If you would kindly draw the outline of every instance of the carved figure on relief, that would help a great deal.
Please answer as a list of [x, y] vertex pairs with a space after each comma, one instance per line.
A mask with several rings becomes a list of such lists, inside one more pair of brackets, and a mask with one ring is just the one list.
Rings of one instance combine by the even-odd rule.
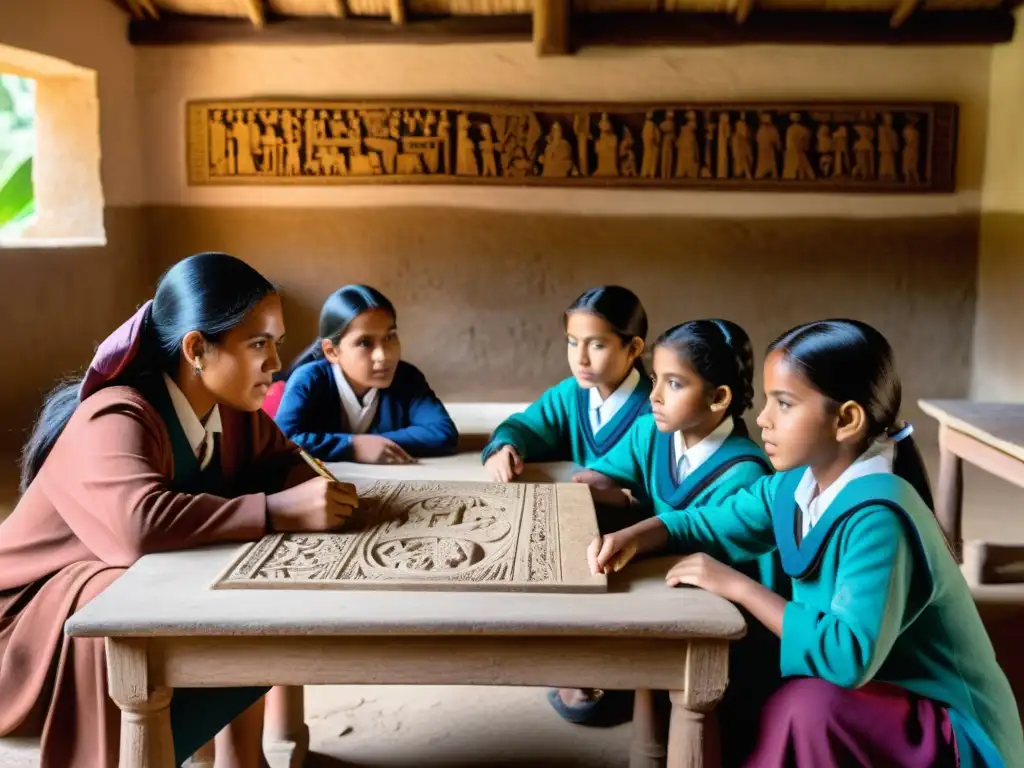
[[677, 152], [675, 174], [676, 178], [698, 178], [700, 171], [700, 161], [698, 139], [697, 135], [698, 127], [696, 112], [690, 109], [685, 115], [686, 121], [680, 129], [676, 144]]
[[401, 114], [397, 111], [392, 111], [389, 116], [388, 121], [388, 134], [390, 138], [397, 141], [402, 137], [401, 127]]
[[777, 153], [781, 147], [781, 136], [773, 122], [771, 114], [763, 112], [760, 116], [760, 125], [756, 133], [755, 138], [757, 145], [757, 165], [755, 179], [772, 178], [779, 179]]
[[705, 119], [706, 123], [704, 131], [705, 140], [704, 153], [704, 159], [700, 171], [700, 177], [708, 179], [713, 177], [712, 165], [714, 162], [714, 143], [717, 132], [717, 123], [710, 112], [705, 112]]
[[466, 176], [479, 176], [479, 169], [476, 156], [476, 148], [474, 142], [470, 136], [471, 122], [468, 115], [460, 112], [457, 118], [457, 157], [456, 174]]
[[440, 111], [440, 121], [438, 125], [438, 136], [441, 142], [441, 174], [451, 174], [450, 157], [451, 157], [450, 136], [451, 127], [447, 111]]
[[659, 127], [661, 138], [661, 148], [660, 177], [667, 180], [672, 178], [673, 172], [674, 148], [676, 131], [675, 114], [673, 110], [667, 110], [663, 120]]
[[303, 152], [303, 170], [308, 173], [318, 175], [314, 160], [316, 139], [315, 130], [315, 114], [313, 110], [307, 109], [303, 114], [303, 129], [304, 133]]
[[256, 168], [253, 156], [253, 128], [259, 137], [258, 128], [245, 121], [242, 111], [238, 110], [234, 114], [234, 121], [231, 128], [231, 136], [235, 143], [237, 170], [237, 175], [252, 175], [256, 173]]
[[225, 175], [228, 171], [228, 160], [227, 149], [228, 145], [227, 128], [223, 120], [223, 114], [221, 110], [214, 110], [211, 115], [208, 129], [209, 137], [210, 166], [212, 175]]
[[818, 165], [822, 178], [830, 177], [834, 159], [834, 147], [832, 130], [829, 124], [825, 123], [820, 123], [817, 129], [816, 136], [816, 144], [815, 148], [818, 155]]
[[622, 140], [619, 146], [619, 170], [622, 177], [632, 178], [637, 176], [637, 169], [635, 152], [634, 148], [635, 142], [628, 127], [624, 127]]
[[733, 176], [737, 178], [742, 177], [748, 179], [753, 179], [753, 151], [749, 126], [746, 120], [746, 113], [741, 113], [735, 124], [732, 139]]
[[878, 151], [879, 155], [878, 180], [897, 181], [896, 157], [899, 143], [898, 135], [893, 125], [893, 115], [889, 113], [882, 113], [882, 124], [878, 130]]
[[640, 174], [641, 178], [657, 178], [659, 165], [659, 150], [661, 142], [660, 131], [654, 121], [654, 112], [648, 112], [646, 117], [641, 136], [642, 146], [642, 160]]
[[599, 135], [595, 145], [595, 149], [597, 157], [597, 166], [594, 177], [617, 177], [619, 173], [618, 161], [619, 144], [610, 119], [608, 113], [603, 113], [599, 122]]
[[589, 113], [576, 113], [574, 116], [574, 131], [577, 143], [578, 165], [579, 173], [584, 176], [589, 176], [589, 143], [592, 138], [591, 129], [591, 119]]
[[326, 139], [329, 137], [328, 130], [328, 112], [325, 110], [319, 110], [315, 125], [315, 137], [316, 141], [321, 141]]
[[849, 134], [848, 127], [844, 124], [840, 124], [833, 133], [834, 155], [833, 177], [843, 177], [851, 167], [850, 155]]
[[543, 168], [542, 175], [546, 177], [567, 177], [574, 174], [574, 169], [572, 154], [572, 148], [568, 141], [564, 139], [561, 124], [556, 121], [551, 125], [544, 152], [540, 159]]
[[854, 129], [858, 137], [853, 146], [855, 163], [852, 173], [852, 178], [871, 179], [875, 178], [875, 150], [873, 142], [874, 138], [874, 129], [867, 125], [856, 125]]
[[348, 126], [340, 110], [336, 110], [331, 113], [329, 125], [331, 138], [341, 138], [347, 136], [348, 132]]
[[810, 149], [812, 135], [810, 129], [802, 123], [802, 117], [800, 113], [794, 112], [789, 115], [791, 121], [786, 133], [786, 145], [784, 157], [783, 179], [792, 180], [810, 180], [816, 177], [807, 154]]
[[720, 179], [728, 179], [730, 175], [729, 166], [729, 142], [731, 134], [731, 121], [729, 116], [725, 111], [719, 114], [718, 124], [717, 147], [717, 156], [716, 177]]
[[492, 125], [483, 122], [480, 126], [481, 139], [478, 144], [482, 163], [481, 175], [485, 177], [497, 177], [498, 173], [496, 161], [496, 151], [499, 145], [494, 141]]
[[918, 116], [913, 114], [906, 114], [907, 122], [903, 130], [904, 145], [902, 153], [902, 169], [904, 180], [908, 183], [920, 183], [919, 169], [920, 155], [920, 132], [916, 126], [918, 121]]

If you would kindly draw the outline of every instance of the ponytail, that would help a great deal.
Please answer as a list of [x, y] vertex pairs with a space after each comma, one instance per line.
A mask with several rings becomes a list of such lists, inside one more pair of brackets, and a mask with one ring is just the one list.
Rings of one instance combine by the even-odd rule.
[[287, 381], [298, 368], [306, 364], [310, 363], [323, 357], [323, 352], [320, 338], [317, 338], [302, 351], [292, 362], [287, 368], [275, 375], [275, 381]]
[[29, 438], [22, 450], [20, 462], [21, 472], [19, 491], [23, 495], [38, 473], [60, 435], [67, 425], [80, 403], [79, 396], [82, 379], [69, 379], [64, 381], [48, 394], [45, 400]]
[[894, 440], [894, 447], [892, 467], [893, 473], [906, 481], [914, 488], [930, 510], [934, 513], [935, 508], [926, 467], [921, 454], [912, 436], [913, 426], [905, 422], [898, 430], [890, 434], [890, 439]]

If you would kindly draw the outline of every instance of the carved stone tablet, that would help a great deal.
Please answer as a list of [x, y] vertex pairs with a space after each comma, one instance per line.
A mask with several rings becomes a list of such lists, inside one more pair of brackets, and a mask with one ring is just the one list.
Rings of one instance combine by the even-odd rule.
[[312, 534], [272, 534], [247, 547], [216, 581], [213, 588], [364, 589], [399, 589], [576, 592], [606, 592], [606, 576], [592, 576], [587, 565], [586, 548], [599, 530], [588, 486], [575, 484], [553, 484], [405, 481], [374, 481], [360, 485], [360, 528], [351, 532]]

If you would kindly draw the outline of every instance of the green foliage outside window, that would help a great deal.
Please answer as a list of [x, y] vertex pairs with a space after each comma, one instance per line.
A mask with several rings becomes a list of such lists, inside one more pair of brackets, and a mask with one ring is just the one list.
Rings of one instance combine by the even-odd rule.
[[31, 221], [35, 213], [35, 197], [32, 182], [32, 164], [35, 147], [35, 82], [31, 79], [0, 73], [0, 237], [16, 237]]

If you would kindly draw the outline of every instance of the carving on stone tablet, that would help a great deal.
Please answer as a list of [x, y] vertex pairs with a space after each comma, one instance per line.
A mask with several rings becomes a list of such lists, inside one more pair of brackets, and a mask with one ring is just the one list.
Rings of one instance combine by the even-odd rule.
[[391, 588], [574, 591], [604, 591], [604, 580], [588, 574], [585, 547], [597, 530], [595, 513], [586, 487], [581, 495], [572, 485], [411, 482], [377, 481], [360, 489], [360, 530], [326, 534], [273, 534], [250, 546], [218, 580], [215, 588]]
[[541, 104], [386, 101], [361, 102], [267, 100], [198, 102], [188, 105], [188, 172], [190, 184], [292, 184], [419, 183], [590, 186], [686, 187], [727, 189], [880, 192], [945, 192], [954, 190], [957, 106], [949, 103], [806, 103]]

